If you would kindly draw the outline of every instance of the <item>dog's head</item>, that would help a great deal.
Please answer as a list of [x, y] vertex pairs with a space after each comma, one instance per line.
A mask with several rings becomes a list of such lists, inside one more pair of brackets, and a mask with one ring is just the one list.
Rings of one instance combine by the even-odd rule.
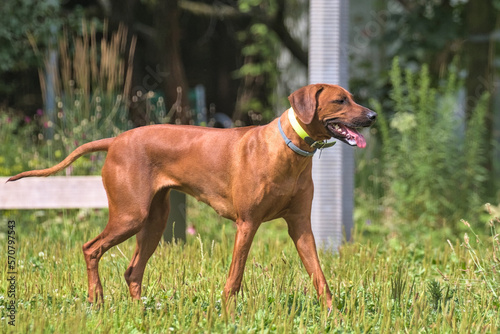
[[363, 149], [366, 145], [366, 140], [356, 129], [371, 126], [375, 121], [377, 114], [373, 111], [354, 102], [352, 96], [348, 91], [341, 87], [336, 85], [322, 84], [315, 84], [303, 87], [293, 93], [289, 96], [289, 100], [294, 111], [308, 133], [316, 140], [324, 140], [333, 137], [338, 139], [352, 146], [357, 146]]

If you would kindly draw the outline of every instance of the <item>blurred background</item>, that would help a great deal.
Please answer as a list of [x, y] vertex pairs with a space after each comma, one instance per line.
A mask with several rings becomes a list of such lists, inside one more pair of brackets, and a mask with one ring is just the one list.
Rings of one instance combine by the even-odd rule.
[[[118, 134], [134, 127], [157, 123], [169, 123], [224, 127], [265, 124], [288, 108], [287, 95], [307, 83], [309, 8], [308, 0], [139, 0], [51, 1], [20, 0], [1, 2], [0, 12], [0, 175], [9, 176], [25, 170], [50, 166], [84, 142]], [[349, 88], [358, 102], [379, 112], [379, 120], [367, 133], [369, 145], [365, 150], [356, 149], [355, 224], [360, 233], [377, 238], [393, 233], [412, 234], [438, 228], [442, 235], [456, 235], [463, 227], [459, 219], [468, 219], [486, 233], [484, 203], [491, 203], [491, 210], [499, 213], [500, 137], [500, 100], [497, 93], [500, 77], [500, 1], [444, 0], [382, 0], [370, 1], [352, 0], [350, 4], [349, 68], [350, 78]], [[99, 174], [104, 155], [81, 158], [65, 173], [73, 175]]]

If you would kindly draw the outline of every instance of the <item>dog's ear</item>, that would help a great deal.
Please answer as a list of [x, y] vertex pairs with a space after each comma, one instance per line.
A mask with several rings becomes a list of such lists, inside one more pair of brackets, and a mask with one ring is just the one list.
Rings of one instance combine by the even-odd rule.
[[296, 114], [301, 121], [305, 124], [310, 124], [312, 121], [316, 112], [318, 105], [318, 97], [319, 93], [323, 90], [324, 86], [317, 84], [305, 86], [292, 93], [288, 98], [291, 105]]

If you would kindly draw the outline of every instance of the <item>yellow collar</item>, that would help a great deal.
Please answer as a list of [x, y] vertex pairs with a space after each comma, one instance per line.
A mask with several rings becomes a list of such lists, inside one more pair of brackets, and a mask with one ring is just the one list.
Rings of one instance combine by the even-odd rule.
[[297, 134], [310, 146], [313, 148], [317, 149], [321, 149], [329, 147], [335, 145], [336, 141], [329, 143], [328, 143], [324, 141], [315, 141], [303, 128], [299, 123], [295, 115], [293, 108], [289, 108], [288, 113], [288, 118], [292, 127]]
[[293, 108], [289, 108], [288, 113], [288, 118], [291, 125], [295, 132], [296, 132], [304, 141], [306, 137], [310, 137], [308, 134], [299, 123], [297, 119], [296, 118]]

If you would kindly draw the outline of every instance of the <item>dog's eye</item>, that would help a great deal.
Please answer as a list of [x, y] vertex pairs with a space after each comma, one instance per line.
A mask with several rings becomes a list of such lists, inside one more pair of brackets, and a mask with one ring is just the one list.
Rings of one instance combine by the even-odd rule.
[[331, 101], [332, 103], [339, 104], [343, 104], [345, 103], [347, 99], [344, 97], [345, 98], [341, 98], [336, 100]]

